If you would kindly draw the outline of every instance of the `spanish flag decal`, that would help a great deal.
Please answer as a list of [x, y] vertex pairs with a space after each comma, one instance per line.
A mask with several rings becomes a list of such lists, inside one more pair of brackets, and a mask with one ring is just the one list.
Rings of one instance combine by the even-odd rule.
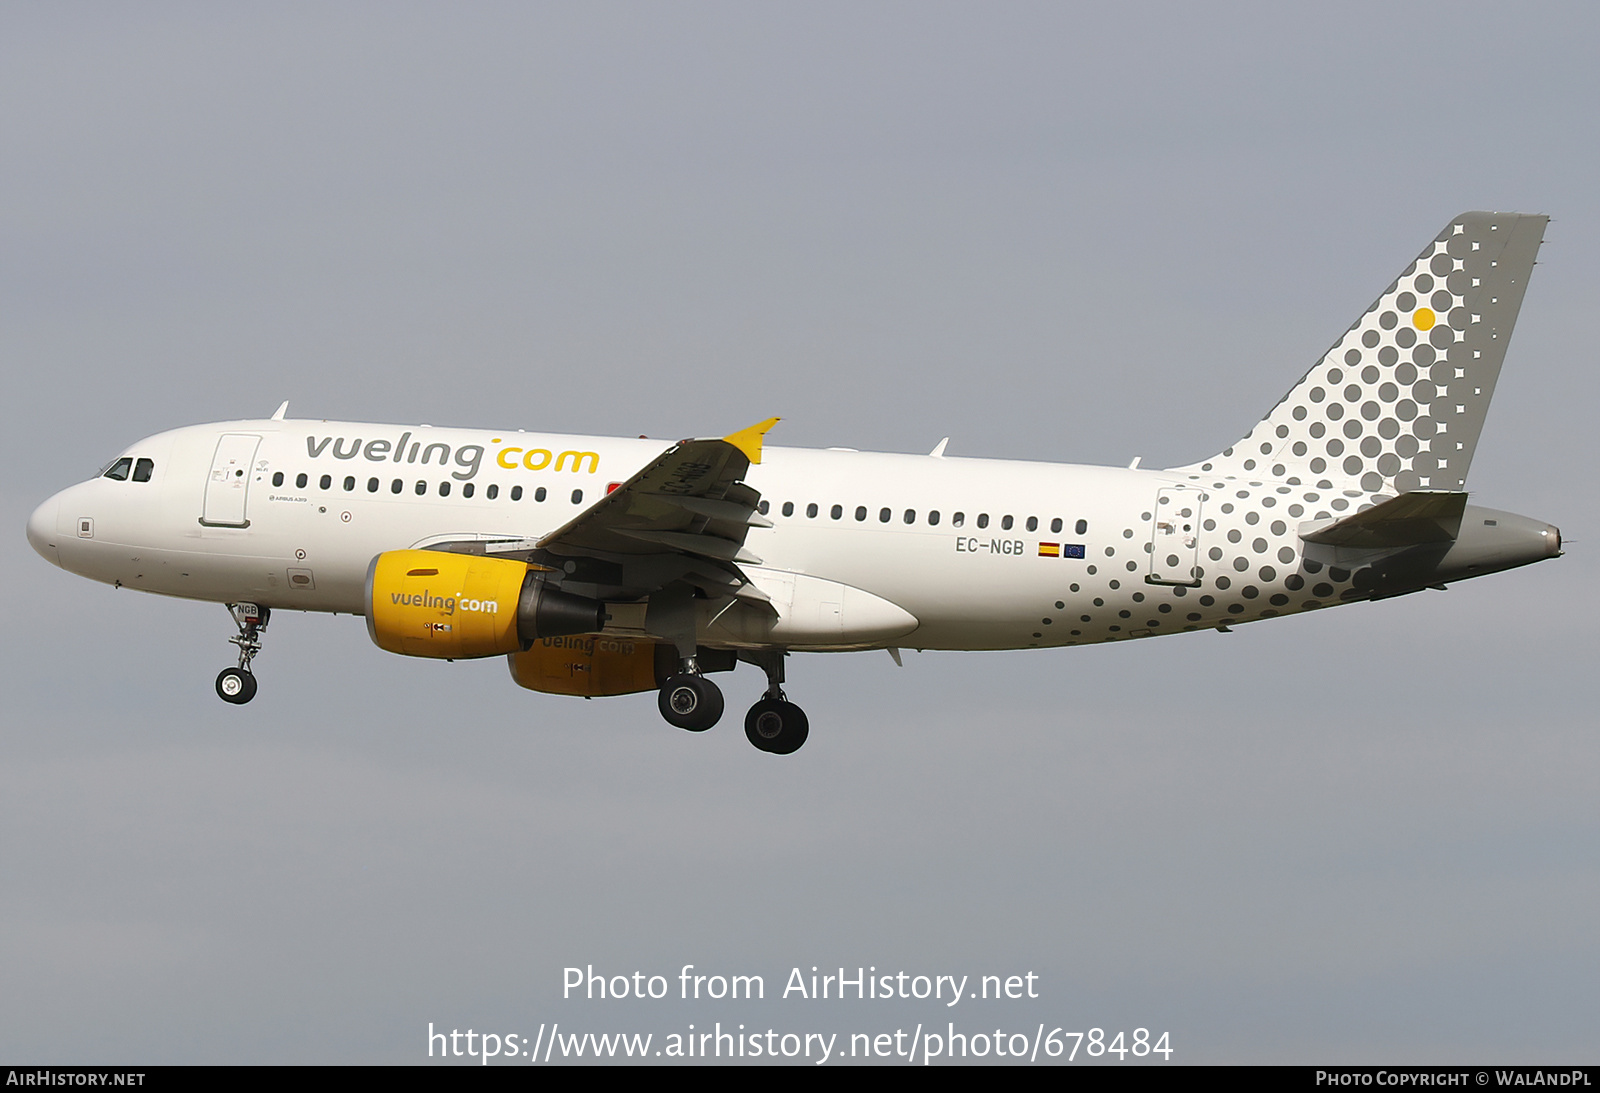
[[1048, 557], [1061, 557], [1060, 543], [1040, 542], [1038, 546], [1038, 552], [1039, 556]]

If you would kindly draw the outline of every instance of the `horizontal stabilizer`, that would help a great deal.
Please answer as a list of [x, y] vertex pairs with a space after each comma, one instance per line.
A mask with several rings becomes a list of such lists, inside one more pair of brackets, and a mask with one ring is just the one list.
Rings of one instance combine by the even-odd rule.
[[1392, 548], [1453, 541], [1458, 537], [1467, 497], [1467, 493], [1446, 491], [1412, 491], [1390, 499], [1358, 513], [1331, 522], [1313, 522], [1301, 525], [1301, 537], [1305, 542], [1352, 548]]

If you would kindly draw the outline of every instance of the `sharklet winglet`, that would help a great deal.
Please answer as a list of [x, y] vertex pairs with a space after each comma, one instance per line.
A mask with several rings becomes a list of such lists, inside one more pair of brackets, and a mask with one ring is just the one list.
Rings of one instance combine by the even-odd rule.
[[778, 417], [773, 417], [727, 436], [722, 439], [736, 448], [747, 457], [752, 464], [761, 464], [763, 436], [782, 419]]

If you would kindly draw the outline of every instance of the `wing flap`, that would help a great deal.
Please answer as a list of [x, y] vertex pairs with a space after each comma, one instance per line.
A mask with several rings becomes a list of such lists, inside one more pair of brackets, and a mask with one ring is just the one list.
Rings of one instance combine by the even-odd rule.
[[757, 565], [761, 561], [746, 550], [741, 543], [714, 535], [632, 528], [618, 529], [617, 533], [631, 539], [667, 546], [676, 550], [724, 561], [738, 561]]
[[747, 505], [731, 500], [719, 500], [706, 497], [691, 497], [663, 494], [647, 495], [688, 511], [711, 518], [742, 524], [752, 527], [768, 528], [774, 526], [772, 522], [759, 514], [754, 504]]
[[750, 528], [773, 526], [758, 513], [760, 494], [742, 481], [753, 462], [760, 462], [763, 435], [777, 421], [775, 417], [725, 438], [686, 439], [671, 446], [649, 464], [559, 528], [537, 540], [535, 554], [548, 558], [593, 559], [618, 563], [641, 578], [623, 580], [627, 595], [649, 594], [668, 582], [681, 579], [724, 596], [748, 584], [737, 564], [759, 564], [760, 560], [743, 546]]

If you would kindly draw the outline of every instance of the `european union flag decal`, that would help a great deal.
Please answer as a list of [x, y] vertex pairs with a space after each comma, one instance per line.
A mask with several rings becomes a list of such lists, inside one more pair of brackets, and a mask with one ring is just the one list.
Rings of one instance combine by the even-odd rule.
[[1081, 544], [1064, 544], [1061, 549], [1062, 557], [1082, 559], [1085, 557], [1085, 546]]

